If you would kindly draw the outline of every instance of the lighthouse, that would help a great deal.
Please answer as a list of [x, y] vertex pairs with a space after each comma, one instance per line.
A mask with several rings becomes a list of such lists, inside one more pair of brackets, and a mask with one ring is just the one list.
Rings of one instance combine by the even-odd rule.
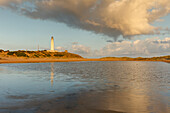
[[50, 52], [57, 52], [59, 51], [55, 50], [54, 41], [54, 37], [52, 35], [51, 40], [51, 49], [46, 51]]
[[51, 52], [54, 52], [54, 37], [51, 37]]

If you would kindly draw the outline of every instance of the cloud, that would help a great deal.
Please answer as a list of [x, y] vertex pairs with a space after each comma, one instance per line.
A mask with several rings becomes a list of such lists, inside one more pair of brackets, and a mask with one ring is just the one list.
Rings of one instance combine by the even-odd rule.
[[79, 43], [77, 42], [72, 42], [72, 45], [77, 45]]
[[150, 38], [143, 40], [129, 41], [115, 42], [107, 44], [107, 45], [99, 50], [97, 50], [96, 55], [101, 56], [133, 56], [131, 57], [138, 56], [149, 56], [162, 55], [166, 55], [170, 54], [170, 37], [168, 37], [161, 40], [157, 38]]
[[106, 42], [107, 42], [111, 43], [115, 41], [113, 40], [107, 40]]
[[163, 22], [165, 20], [163, 19], [157, 19], [156, 22]]
[[166, 38], [163, 40], [157, 40], [153, 41], [153, 43], [160, 44], [170, 44], [170, 38]]
[[55, 48], [56, 50], [60, 51], [64, 51], [67, 50], [63, 47], [59, 46]]
[[159, 33], [158, 30], [159, 29], [152, 25], [153, 22], [160, 20], [160, 18], [170, 13], [170, 4], [169, 0], [0, 0], [0, 7], [4, 7], [9, 8], [29, 17], [35, 19], [49, 20], [61, 23], [65, 23], [68, 26], [75, 28], [93, 32], [97, 34], [102, 34], [111, 37], [118, 38], [121, 34], [125, 38], [129, 36], [136, 35], [150, 34]]
[[59, 46], [55, 48], [61, 52], [62, 51], [68, 50], [69, 52], [79, 54], [85, 57], [93, 56], [91, 54], [92, 51], [91, 48], [84, 45], [80, 44], [77, 42], [72, 42], [71, 45], [66, 45], [68, 46], [64, 47]]
[[111, 42], [105, 45], [104, 47], [97, 50], [92, 50], [91, 48], [77, 43], [76, 45], [73, 44], [69, 47], [66, 49], [69, 50], [71, 52], [79, 54], [85, 57], [100, 57], [113, 56], [111, 57], [118, 56], [124, 56], [137, 57], [141, 56], [145, 57], [152, 56], [166, 55], [170, 55], [170, 37], [165, 38], [161, 40], [159, 38], [155, 37], [156, 38], [148, 38], [144, 40], [127, 41]]
[[70, 49], [71, 52], [80, 54], [84, 56], [92, 54], [91, 53], [91, 48], [80, 44], [75, 44], [77, 45], [72, 45]]

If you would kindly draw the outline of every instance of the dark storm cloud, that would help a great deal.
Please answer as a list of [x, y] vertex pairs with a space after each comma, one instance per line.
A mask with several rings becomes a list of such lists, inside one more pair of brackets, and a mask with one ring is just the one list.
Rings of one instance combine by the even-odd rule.
[[157, 0], [155, 4], [155, 0], [98, 0], [0, 0], [0, 7], [9, 8], [29, 17], [35, 19], [49, 20], [61, 23], [65, 23], [67, 26], [92, 32], [97, 34], [101, 34], [106, 35], [110, 37], [114, 37], [116, 40], [121, 34], [125, 38], [129, 37], [127, 36], [146, 34], [152, 34], [157, 33], [158, 28], [154, 27], [151, 23], [166, 15], [170, 13], [170, 4], [169, 0]]

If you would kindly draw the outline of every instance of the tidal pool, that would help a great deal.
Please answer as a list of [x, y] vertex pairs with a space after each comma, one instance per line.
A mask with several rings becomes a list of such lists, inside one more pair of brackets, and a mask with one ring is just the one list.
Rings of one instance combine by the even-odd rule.
[[110, 62], [67, 62], [45, 63], [36, 63], [14, 64], [0, 64], [0, 113], [59, 113], [170, 113], [170, 64], [162, 62], [118, 61], [114, 61]]

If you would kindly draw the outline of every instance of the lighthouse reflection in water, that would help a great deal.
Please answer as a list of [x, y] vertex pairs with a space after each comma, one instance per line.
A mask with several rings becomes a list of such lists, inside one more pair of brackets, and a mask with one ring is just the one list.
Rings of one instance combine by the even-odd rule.
[[53, 86], [54, 73], [54, 63], [51, 63], [51, 86]]

